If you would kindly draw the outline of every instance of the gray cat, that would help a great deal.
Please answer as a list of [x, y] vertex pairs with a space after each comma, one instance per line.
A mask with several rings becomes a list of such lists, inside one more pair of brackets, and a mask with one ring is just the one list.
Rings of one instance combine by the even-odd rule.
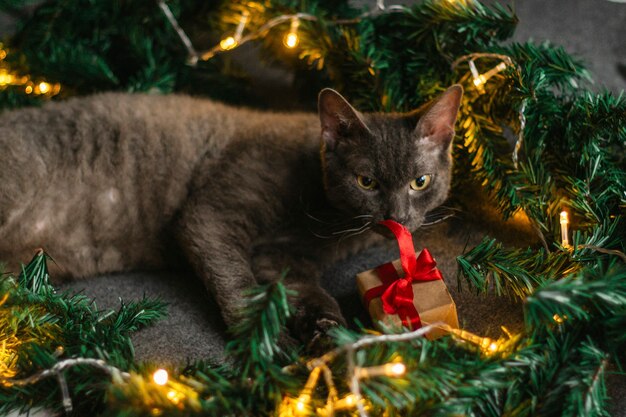
[[455, 84], [433, 102], [408, 114], [364, 114], [357, 111], [337, 92], [326, 88], [319, 95], [319, 118], [312, 114], [280, 114], [234, 108], [211, 101], [183, 96], [104, 94], [0, 114], [0, 258], [15, 270], [17, 262], [27, 262], [40, 246], [54, 258], [52, 277], [79, 277], [133, 269], [166, 267], [171, 254], [180, 251], [216, 299], [226, 324], [235, 323], [244, 288], [277, 279], [287, 267], [286, 285], [297, 292], [291, 332], [307, 342], [333, 325], [344, 322], [337, 304], [318, 284], [321, 268], [374, 243], [381, 236], [374, 231], [377, 221], [391, 217], [414, 231], [424, 222], [425, 215], [444, 201], [450, 189], [451, 142], [463, 88]]

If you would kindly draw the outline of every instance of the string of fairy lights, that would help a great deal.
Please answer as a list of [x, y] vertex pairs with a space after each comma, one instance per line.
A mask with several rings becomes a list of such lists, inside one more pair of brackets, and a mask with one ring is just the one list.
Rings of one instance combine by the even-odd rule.
[[[497, 340], [479, 336], [465, 330], [453, 328], [444, 323], [433, 323], [413, 331], [397, 334], [388, 334], [364, 336], [355, 342], [340, 346], [319, 357], [308, 360], [305, 364], [310, 373], [298, 397], [285, 396], [278, 411], [279, 417], [300, 416], [312, 414], [331, 417], [338, 411], [356, 409], [361, 417], [367, 417], [368, 400], [361, 395], [360, 385], [361, 381], [382, 376], [394, 378], [402, 378], [408, 369], [399, 355], [394, 356], [390, 362], [372, 366], [356, 366], [356, 355], [359, 349], [377, 344], [405, 342], [424, 337], [435, 329], [443, 329], [461, 343], [469, 343], [475, 346], [485, 355], [493, 355], [505, 350], [508, 345], [514, 343], [516, 338], [503, 328], [508, 337]], [[61, 360], [53, 366], [25, 378], [14, 378], [14, 373], [1, 373], [0, 384], [6, 386], [25, 386], [37, 383], [44, 379], [52, 377], [56, 379], [60, 387], [62, 405], [68, 414], [74, 409], [64, 371], [77, 366], [96, 368], [110, 376], [113, 383], [119, 386], [126, 385], [140, 386], [143, 392], [163, 393], [162, 397], [175, 406], [187, 405], [194, 408], [198, 407], [198, 390], [202, 386], [189, 378], [172, 378], [166, 369], [160, 368], [153, 372], [148, 382], [139, 375], [124, 371], [99, 359], [78, 357]], [[344, 354], [347, 365], [346, 380], [350, 393], [340, 398], [330, 364]], [[323, 406], [312, 409], [315, 399], [315, 391], [321, 379], [325, 382], [329, 393]], [[293, 364], [284, 368], [282, 372], [291, 373], [302, 365]]]
[[[378, 365], [364, 367], [356, 365], [356, 357], [359, 349], [376, 344], [380, 344], [396, 342], [408, 342], [415, 339], [422, 338], [434, 330], [439, 329], [444, 330], [457, 340], [463, 343], [470, 343], [478, 347], [483, 354], [492, 355], [505, 350], [507, 346], [515, 342], [516, 338], [503, 328], [509, 339], [496, 340], [476, 335], [468, 331], [454, 328], [444, 323], [434, 323], [406, 333], [365, 336], [353, 343], [343, 345], [327, 353], [320, 357], [309, 360], [306, 364], [310, 372], [308, 379], [298, 397], [285, 397], [280, 407], [278, 415], [284, 417], [307, 415], [313, 414], [328, 417], [333, 416], [335, 411], [349, 410], [356, 409], [360, 417], [368, 417], [368, 401], [362, 396], [360, 388], [361, 381], [382, 376], [393, 378], [402, 378], [406, 373], [408, 369], [399, 355], [395, 355], [390, 362]], [[347, 363], [346, 377], [346, 384], [351, 392], [342, 398], [337, 398], [337, 390], [329, 364], [343, 354]], [[313, 393], [320, 379], [320, 375], [324, 376], [328, 395], [324, 406], [311, 409]]]
[[51, 97], [60, 93], [61, 89], [61, 84], [57, 83], [50, 83], [44, 80], [33, 80], [30, 75], [23, 75], [11, 70], [5, 60], [9, 54], [9, 52], [1, 42], [0, 44], [0, 91], [10, 87], [16, 88], [22, 90], [25, 94], [30, 95]]
[[[238, 23], [233, 32], [224, 36], [217, 45], [203, 52], [198, 52], [194, 47], [189, 37], [180, 25], [164, 0], [157, 0], [158, 5], [180, 38], [188, 53], [188, 64], [195, 65], [201, 60], [206, 62], [216, 55], [223, 52], [232, 50], [248, 42], [264, 36], [273, 28], [289, 22], [289, 30], [284, 34], [283, 45], [289, 49], [295, 48], [300, 44], [299, 28], [302, 21], [319, 22], [319, 17], [306, 13], [300, 13], [280, 15], [269, 20], [257, 29], [244, 34], [245, 29], [251, 18], [251, 13], [248, 9], [241, 12]], [[407, 7], [400, 5], [386, 5], [384, 0], [376, 0], [376, 6], [371, 10], [363, 13], [355, 18], [331, 20], [324, 22], [329, 25], [350, 25], [357, 24], [365, 18], [372, 17], [384, 13], [407, 12]], [[263, 6], [259, 5], [259, 10], [263, 10]], [[251, 11], [254, 7], [250, 7]]]

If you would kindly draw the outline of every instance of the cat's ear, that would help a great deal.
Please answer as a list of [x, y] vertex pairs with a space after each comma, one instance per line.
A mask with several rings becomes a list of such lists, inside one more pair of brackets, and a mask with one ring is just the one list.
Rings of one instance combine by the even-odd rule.
[[431, 104], [421, 116], [415, 129], [415, 133], [420, 140], [426, 140], [447, 149], [454, 136], [454, 129], [463, 93], [463, 89], [461, 85], [457, 84], [450, 87], [432, 104]]
[[321, 124], [322, 133], [322, 137], [327, 150], [333, 150], [338, 142], [342, 139], [345, 139], [359, 135], [369, 131], [363, 120], [362, 115], [348, 103], [346, 99], [333, 89], [327, 88], [320, 92], [318, 100], [318, 107]]

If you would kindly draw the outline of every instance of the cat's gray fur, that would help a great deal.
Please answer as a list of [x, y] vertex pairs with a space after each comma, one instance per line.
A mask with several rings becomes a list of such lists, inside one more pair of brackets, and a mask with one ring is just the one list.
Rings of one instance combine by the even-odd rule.
[[[327, 89], [320, 94], [319, 117], [312, 114], [279, 114], [232, 108], [212, 101], [180, 96], [105, 94], [3, 113], [0, 118], [0, 258], [14, 268], [17, 262], [27, 262], [41, 246], [57, 261], [52, 275], [78, 277], [132, 269], [164, 267], [173, 248], [178, 247], [219, 303], [224, 320], [231, 325], [236, 319], [243, 290], [257, 283], [275, 280], [288, 267], [286, 284], [298, 292], [293, 328], [305, 340], [331, 322], [343, 322], [337, 303], [317, 284], [322, 267], [372, 244], [379, 235], [370, 229], [382, 218], [394, 218], [415, 230], [421, 225], [427, 212], [442, 203], [448, 194], [450, 181], [450, 142], [463, 89], [454, 85], [435, 102], [409, 114], [360, 114], [337, 93]], [[423, 174], [434, 174], [431, 186], [422, 191], [409, 190], [410, 180]], [[369, 192], [358, 187], [355, 175], [366, 175], [379, 181], [379, 189]]]

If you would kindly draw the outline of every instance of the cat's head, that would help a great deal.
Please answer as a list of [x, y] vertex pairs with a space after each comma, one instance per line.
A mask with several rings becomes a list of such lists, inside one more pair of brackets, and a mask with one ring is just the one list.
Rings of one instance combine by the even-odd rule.
[[331, 204], [350, 216], [371, 215], [374, 222], [386, 219], [393, 219], [403, 224], [412, 231], [421, 226], [427, 213], [441, 204], [447, 198], [451, 180], [451, 143], [454, 136], [454, 127], [463, 91], [461, 85], [454, 85], [435, 100], [415, 111], [403, 114], [359, 113], [338, 93], [331, 89], [323, 89], [319, 96], [319, 112], [322, 130], [321, 137], [321, 154], [327, 198]]

